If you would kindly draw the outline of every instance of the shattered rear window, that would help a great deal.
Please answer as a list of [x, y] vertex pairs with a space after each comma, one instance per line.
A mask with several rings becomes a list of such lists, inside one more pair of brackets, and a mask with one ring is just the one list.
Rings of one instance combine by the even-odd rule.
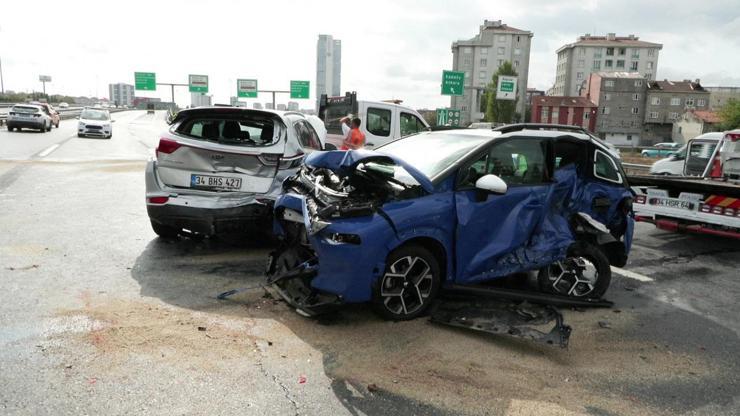
[[273, 121], [269, 119], [219, 118], [203, 117], [186, 120], [177, 127], [176, 132], [191, 138], [220, 144], [253, 147], [266, 146], [275, 143], [278, 139]]

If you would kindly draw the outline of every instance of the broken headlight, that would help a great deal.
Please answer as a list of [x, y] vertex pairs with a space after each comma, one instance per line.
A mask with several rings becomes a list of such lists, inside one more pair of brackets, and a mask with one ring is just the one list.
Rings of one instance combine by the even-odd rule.
[[359, 235], [354, 234], [336, 233], [331, 233], [326, 236], [326, 240], [331, 243], [338, 244], [352, 244], [357, 245], [361, 244], [361, 240]]

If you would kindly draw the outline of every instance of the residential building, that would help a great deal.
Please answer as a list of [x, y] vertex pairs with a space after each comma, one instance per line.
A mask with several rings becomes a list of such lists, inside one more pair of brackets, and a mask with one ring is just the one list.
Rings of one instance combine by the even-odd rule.
[[232, 96], [231, 98], [230, 96], [230, 105], [236, 107], [244, 107], [244, 108], [248, 107], [248, 103], [243, 101], [241, 101], [240, 102], [239, 97]]
[[266, 102], [264, 108], [267, 109], [274, 109], [273, 103], [271, 102]]
[[571, 125], [583, 127], [593, 132], [596, 126], [597, 118], [597, 106], [587, 98], [583, 97], [543, 96], [536, 96], [532, 98], [531, 122], [535, 123]]
[[341, 40], [335, 39], [330, 35], [319, 35], [317, 45], [316, 84], [316, 108], [318, 108], [320, 98], [322, 94], [326, 94], [330, 96], [339, 96], [341, 88]]
[[536, 88], [527, 88], [526, 91], [526, 104], [528, 108], [531, 108], [532, 102], [532, 98], [534, 97], [543, 96], [545, 95], [545, 91], [534, 89]]
[[294, 101], [289, 101], [287, 105], [287, 109], [290, 111], [298, 111], [299, 109], [299, 103]]
[[647, 80], [640, 74], [636, 72], [609, 72], [601, 71], [590, 74], [582, 91], [582, 96], [587, 98], [597, 106], [598, 118], [594, 132], [605, 141], [618, 145], [626, 145], [637, 146], [641, 144], [641, 136], [644, 120]]
[[698, 110], [709, 110], [709, 92], [701, 86], [699, 79], [693, 81], [689, 80], [677, 81], [647, 81], [645, 123], [642, 136], [652, 143], [670, 141], [673, 131], [673, 123], [686, 111], [691, 109]]
[[286, 105], [281, 103], [282, 104], [277, 104], [277, 110], [281, 111], [285, 111], [286, 109]]
[[263, 109], [263, 107], [261, 103], [257, 102], [256, 102], [254, 103], [253, 104], [253, 109]]
[[723, 87], [719, 86], [717, 87], [703, 87], [710, 93], [709, 102], [709, 109], [712, 111], [717, 111], [723, 107], [731, 99], [733, 99], [740, 102], [740, 87]]
[[511, 62], [514, 69], [518, 73], [517, 90], [517, 111], [522, 119], [525, 112], [531, 40], [533, 36], [532, 32], [511, 27], [498, 20], [494, 21], [485, 20], [479, 29], [479, 34], [468, 40], [460, 40], [452, 43], [453, 64], [452, 70], [465, 72], [464, 89], [462, 96], [451, 96], [451, 108], [461, 110], [461, 125], [483, 120], [484, 113], [480, 107], [481, 97], [485, 92], [486, 86], [492, 82], [492, 77], [500, 65], [507, 61]]
[[197, 93], [193, 92], [195, 93], [191, 93], [191, 107], [196, 107], [211, 106], [211, 100], [212, 96], [205, 93]]
[[121, 83], [114, 84], [109, 84], [109, 94], [110, 102], [117, 106], [132, 106], [135, 94], [134, 86], [129, 84]]
[[566, 44], [557, 50], [556, 80], [551, 90], [551, 95], [567, 96], [578, 96], [590, 73], [603, 71], [608, 72], [636, 72], [648, 80], [654, 79], [657, 71], [659, 54], [663, 44], [643, 41], [634, 35], [620, 37], [610, 33], [605, 36], [594, 36], [587, 34], [579, 36], [575, 43]]
[[687, 110], [673, 125], [673, 132], [672, 137], [675, 142], [684, 143], [704, 133], [719, 131], [719, 124], [722, 122], [717, 112], [702, 110]]

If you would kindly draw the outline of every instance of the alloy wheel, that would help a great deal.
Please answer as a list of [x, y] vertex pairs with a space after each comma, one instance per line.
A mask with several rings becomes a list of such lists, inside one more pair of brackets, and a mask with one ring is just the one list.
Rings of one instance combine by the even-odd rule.
[[412, 314], [424, 306], [431, 294], [434, 286], [433, 281], [434, 277], [430, 266], [422, 257], [412, 256], [406, 256], [398, 259], [390, 266], [381, 281], [380, 293], [384, 307], [390, 312], [396, 315], [407, 315]]
[[554, 263], [548, 267], [548, 276], [551, 283], [551, 288], [553, 292], [567, 296], [580, 297], [586, 296], [593, 292], [599, 277], [598, 271], [594, 263], [584, 257], [570, 257], [565, 260]]

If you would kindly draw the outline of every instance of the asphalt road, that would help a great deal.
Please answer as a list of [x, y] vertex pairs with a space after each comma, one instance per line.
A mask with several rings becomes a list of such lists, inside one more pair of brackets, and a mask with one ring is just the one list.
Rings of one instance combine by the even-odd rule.
[[250, 236], [221, 239], [162, 241], [150, 230], [143, 200], [143, 168], [164, 127], [163, 115], [132, 111], [116, 114], [112, 140], [76, 138], [74, 120], [65, 121], [50, 133], [0, 131], [0, 346], [0, 413], [12, 415], [74, 414], [423, 415], [432, 414], [553, 415], [739, 415], [740, 287], [740, 244], [732, 240], [670, 234], [639, 223], [627, 271], [616, 271], [607, 297], [616, 303], [613, 309], [563, 311], [573, 330], [568, 350], [506, 337], [485, 335], [433, 325], [424, 319], [400, 323], [383, 322], [361, 305], [347, 308], [330, 318], [317, 321], [303, 318], [257, 289], [221, 302], [214, 297], [223, 290], [260, 284], [269, 245]]

